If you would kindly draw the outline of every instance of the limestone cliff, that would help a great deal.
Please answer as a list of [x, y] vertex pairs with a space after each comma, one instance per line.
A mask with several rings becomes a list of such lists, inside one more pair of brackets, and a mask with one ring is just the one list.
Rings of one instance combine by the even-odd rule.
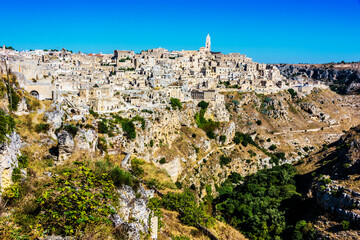
[[20, 136], [15, 132], [14, 132], [9, 136], [8, 137], [8, 141], [4, 142], [5, 143], [0, 144], [0, 190], [2, 190], [8, 187], [12, 183], [11, 178], [13, 169], [18, 166], [18, 162], [17, 159], [20, 153], [21, 143]]

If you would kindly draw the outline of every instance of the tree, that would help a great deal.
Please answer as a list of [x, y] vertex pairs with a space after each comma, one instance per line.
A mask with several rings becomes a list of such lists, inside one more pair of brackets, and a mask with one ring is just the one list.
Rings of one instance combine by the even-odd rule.
[[179, 99], [175, 98], [170, 98], [170, 103], [173, 109], [182, 109], [182, 105]]
[[199, 102], [197, 106], [201, 108], [202, 109], [207, 109], [207, 108], [209, 105], [209, 103], [204, 101], [200, 101], [202, 102]]
[[293, 89], [291, 88], [287, 90], [291, 96], [292, 100], [293, 99], [297, 96], [297, 92]]

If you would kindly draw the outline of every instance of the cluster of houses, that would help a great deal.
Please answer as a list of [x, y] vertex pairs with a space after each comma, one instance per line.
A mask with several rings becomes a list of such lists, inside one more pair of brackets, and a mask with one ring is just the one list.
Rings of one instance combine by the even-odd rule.
[[[40, 99], [51, 98], [56, 101], [67, 101], [86, 112], [90, 109], [102, 113], [119, 111], [134, 108], [165, 108], [168, 104], [170, 98], [177, 98], [183, 101], [214, 101], [218, 103], [225, 100], [221, 92], [234, 91], [246, 92], [251, 91], [266, 94], [271, 94], [287, 88], [293, 88], [303, 92], [308, 92], [314, 87], [323, 87], [322, 83], [315, 83], [308, 80], [297, 82], [288, 80], [281, 75], [277, 67], [270, 65], [253, 62], [251, 58], [239, 53], [232, 53], [226, 54], [211, 51], [211, 40], [209, 34], [206, 39], [205, 46], [197, 50], [168, 51], [162, 48], [151, 49], [137, 53], [125, 50], [116, 50], [111, 54], [97, 54], [73, 53], [64, 49], [60, 50], [45, 50], [17, 51], [4, 48], [0, 49], [0, 56], [5, 57], [12, 72], [24, 75], [26, 80], [22, 83], [27, 90]], [[5, 71], [1, 67], [0, 71]]]

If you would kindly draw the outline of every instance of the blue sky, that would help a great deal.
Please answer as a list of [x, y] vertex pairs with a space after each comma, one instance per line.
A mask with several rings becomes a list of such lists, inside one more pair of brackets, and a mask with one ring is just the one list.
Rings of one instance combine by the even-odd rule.
[[254, 61], [269, 63], [318, 63], [336, 61], [360, 61], [360, 0], [289, 0], [285, 1], [271, 0], [225, 0], [213, 1], [185, 0], [149, 1], [135, 0], [119, 1], [109, 0], [105, 1], [31, 0], [24, 1], [12, 0], [0, 0], [2, 23], [0, 33], [0, 44], [12, 46], [18, 50], [34, 49], [65, 48], [73, 51], [110, 53], [115, 49], [126, 49], [138, 52], [144, 49], [162, 47], [172, 50], [195, 50], [204, 45], [206, 34], [210, 33], [213, 51], [230, 52], [239, 52], [253, 58]]

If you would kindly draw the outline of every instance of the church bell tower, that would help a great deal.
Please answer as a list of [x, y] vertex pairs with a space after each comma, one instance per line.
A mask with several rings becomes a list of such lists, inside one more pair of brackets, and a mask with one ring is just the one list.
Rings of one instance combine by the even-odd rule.
[[206, 38], [206, 41], [205, 48], [207, 51], [211, 51], [211, 42], [209, 34], [208, 34]]

